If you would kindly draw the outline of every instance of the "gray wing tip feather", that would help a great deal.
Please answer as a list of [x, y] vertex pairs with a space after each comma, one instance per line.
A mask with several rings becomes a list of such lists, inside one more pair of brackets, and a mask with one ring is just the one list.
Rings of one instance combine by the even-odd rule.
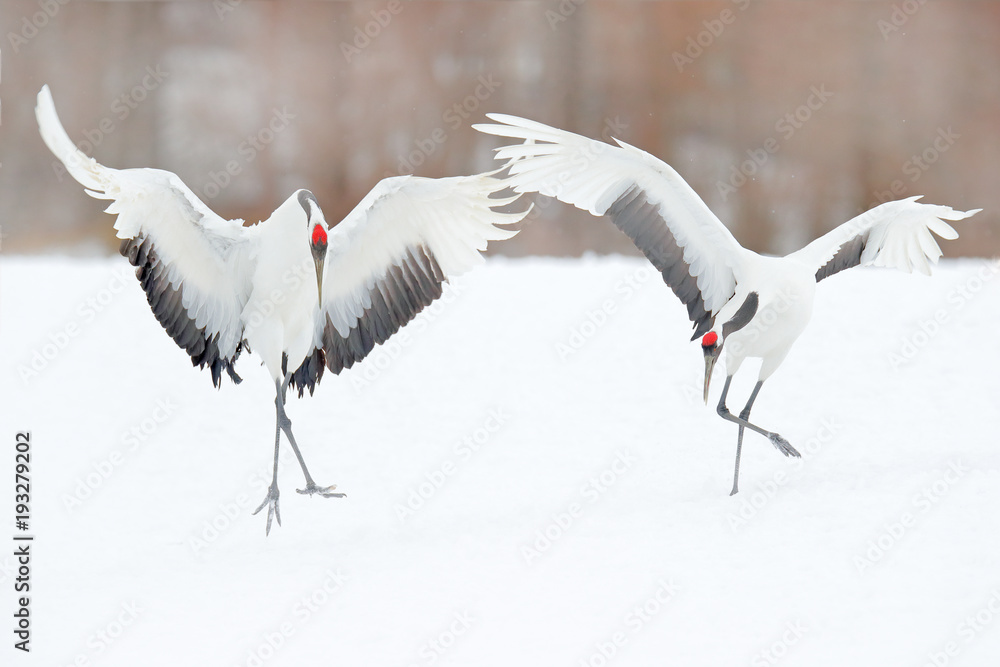
[[677, 243], [659, 207], [649, 201], [644, 190], [636, 185], [632, 185], [608, 207], [606, 214], [617, 227], [628, 236], [655, 268], [660, 271], [664, 281], [687, 308], [689, 317], [693, 323], [695, 330], [692, 341], [708, 332], [714, 324], [714, 317], [707, 309], [696, 278], [690, 273], [690, 268], [683, 256], [683, 251]]
[[423, 246], [409, 248], [399, 263], [390, 267], [382, 278], [375, 283], [369, 293], [371, 303], [345, 337], [341, 335], [328, 317], [323, 332], [323, 349], [325, 353], [327, 369], [336, 374], [362, 360], [379, 344], [383, 343], [427, 306], [442, 295], [446, 278], [433, 254]]
[[136, 276], [147, 297], [147, 301], [155, 317], [175, 343], [189, 355], [193, 365], [203, 369], [207, 366], [210, 370], [213, 385], [218, 388], [221, 384], [223, 371], [237, 385], [243, 380], [236, 372], [234, 366], [244, 347], [244, 341], [240, 341], [231, 357], [223, 355], [218, 346], [219, 334], [210, 335], [204, 327], [197, 327], [182, 304], [182, 288], [175, 289], [167, 278], [167, 267], [159, 260], [152, 241], [142, 236], [122, 240], [119, 251], [136, 269]]

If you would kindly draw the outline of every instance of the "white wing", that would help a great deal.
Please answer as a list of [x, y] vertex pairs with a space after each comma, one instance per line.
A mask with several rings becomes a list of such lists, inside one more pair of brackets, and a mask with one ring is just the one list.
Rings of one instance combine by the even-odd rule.
[[487, 175], [434, 179], [406, 176], [383, 179], [344, 220], [330, 229], [323, 286], [322, 342], [328, 367], [336, 374], [365, 357], [376, 344], [382, 343], [442, 293], [442, 285], [449, 276], [459, 275], [484, 260], [479, 252], [486, 249], [488, 241], [508, 239], [517, 233], [494, 225], [518, 223], [527, 213], [499, 213], [491, 208], [509, 204], [518, 197], [490, 198], [491, 194], [506, 188], [506, 182]]
[[850, 220], [788, 256], [815, 269], [817, 282], [840, 271], [859, 265], [874, 265], [900, 269], [909, 272], [915, 269], [925, 274], [930, 275], [930, 263], [936, 263], [942, 253], [931, 232], [945, 239], [958, 238], [957, 232], [943, 220], [957, 221], [970, 217], [982, 209], [977, 209], [966, 212], [956, 211], [947, 206], [917, 203], [918, 195], [902, 200], [884, 203]]
[[743, 249], [728, 230], [677, 172], [656, 157], [618, 140], [618, 147], [517, 117], [500, 114], [487, 114], [489, 118], [504, 125], [473, 125], [479, 131], [509, 138], [524, 139], [526, 143], [498, 148], [497, 159], [511, 160], [509, 184], [518, 192], [536, 191], [588, 211], [594, 215], [606, 215], [625, 233], [662, 274], [665, 282], [686, 306], [695, 328], [694, 339], [708, 331], [717, 312], [733, 296]]
[[37, 97], [36, 116], [42, 137], [48, 147], [92, 197], [113, 200], [105, 212], [118, 215], [114, 227], [122, 243], [119, 251], [137, 268], [136, 272], [155, 316], [175, 342], [190, 355], [194, 365], [210, 368], [214, 385], [218, 386], [224, 369], [236, 383], [240, 381], [231, 366], [243, 348], [243, 325], [239, 316], [249, 295], [248, 244], [241, 222], [224, 220], [213, 212], [173, 173], [154, 169], [134, 169], [120, 170], [104, 167], [77, 149], [67, 135], [57, 115], [48, 86], [44, 86]]

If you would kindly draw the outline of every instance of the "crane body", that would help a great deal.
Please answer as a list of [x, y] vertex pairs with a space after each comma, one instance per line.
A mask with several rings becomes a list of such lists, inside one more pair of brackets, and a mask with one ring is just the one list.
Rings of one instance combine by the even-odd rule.
[[328, 225], [316, 197], [306, 189], [297, 190], [264, 221], [246, 227], [241, 220], [225, 220], [209, 209], [175, 174], [155, 168], [115, 169], [101, 165], [75, 147], [61, 124], [47, 85], [38, 94], [36, 114], [42, 139], [70, 173], [94, 198], [111, 200], [106, 212], [117, 215], [114, 225], [121, 242], [120, 252], [133, 264], [153, 314], [195, 366], [208, 369], [217, 388], [227, 375], [235, 384], [241, 381], [233, 365], [247, 348], [259, 356], [275, 384], [276, 423], [272, 482], [258, 512], [267, 506], [267, 533], [274, 517], [280, 523], [277, 475], [281, 434], [285, 435], [302, 469], [307, 484], [298, 493], [343, 498], [334, 486], [317, 486], [308, 470], [284, 408], [288, 389], [312, 393], [326, 370], [337, 374], [359, 362], [441, 295], [446, 278], [465, 272], [480, 262], [488, 241], [508, 239], [517, 232], [497, 226], [516, 223], [527, 213], [501, 213], [492, 209], [512, 203], [517, 197], [494, 197], [506, 184], [490, 174], [436, 179], [402, 176], [382, 179], [343, 220]]
[[[495, 158], [506, 161], [510, 184], [516, 193], [538, 192], [599, 216], [605, 216], [632, 240], [687, 309], [695, 331], [692, 340], [700, 338], [705, 361], [704, 398], [707, 404], [712, 372], [722, 350], [726, 350], [726, 378], [717, 408], [719, 416], [738, 425], [736, 461], [732, 494], [738, 493], [739, 466], [745, 428], [761, 433], [785, 456], [800, 456], [784, 438], [749, 421], [750, 411], [764, 382], [777, 370], [810, 320], [817, 283], [841, 271], [862, 264], [926, 273], [942, 254], [932, 233], [947, 240], [957, 238], [957, 232], [945, 222], [965, 219], [979, 211], [956, 211], [946, 206], [918, 203], [919, 196], [881, 204], [828, 232], [800, 250], [783, 257], [763, 256], [743, 248], [704, 202], [673, 168], [649, 153], [616, 139], [617, 147], [509, 114], [486, 114], [495, 123], [473, 125], [478, 131], [524, 142], [499, 147]], [[732, 415], [726, 404], [732, 378], [747, 358], [761, 358], [758, 380], [740, 416]]]

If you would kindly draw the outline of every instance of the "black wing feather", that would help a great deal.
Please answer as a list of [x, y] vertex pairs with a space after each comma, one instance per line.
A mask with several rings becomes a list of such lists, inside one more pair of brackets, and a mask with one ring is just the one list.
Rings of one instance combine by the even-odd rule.
[[861, 262], [861, 257], [868, 239], [868, 231], [851, 239], [840, 246], [836, 254], [816, 272], [816, 281], [818, 282], [841, 271], [858, 266]]
[[236, 373], [233, 365], [241, 353], [244, 345], [242, 340], [231, 357], [222, 356], [218, 346], [218, 333], [211, 337], [203, 327], [198, 328], [183, 306], [183, 287], [174, 288], [167, 278], [168, 266], [160, 261], [152, 241], [141, 235], [134, 238], [122, 240], [119, 251], [136, 269], [136, 275], [144, 291], [153, 314], [173, 340], [191, 357], [192, 365], [210, 369], [213, 385], [219, 388], [223, 370], [238, 385], [242, 380]]
[[722, 329], [723, 338], [728, 338], [729, 335], [747, 326], [757, 312], [759, 304], [759, 294], [756, 292], [750, 292], [743, 303], [730, 320], [724, 323]]
[[665, 221], [659, 207], [648, 200], [644, 191], [634, 184], [608, 208], [607, 214], [613, 223], [631, 239], [636, 246], [662, 275], [664, 281], [687, 308], [689, 317], [694, 326], [693, 340], [710, 331], [714, 323], [714, 317], [707, 310], [695, 277], [690, 274], [689, 268], [683, 257], [683, 252]]
[[400, 261], [388, 269], [382, 277], [375, 281], [369, 293], [370, 304], [346, 337], [341, 336], [328, 317], [323, 332], [323, 346], [328, 370], [336, 374], [362, 360], [379, 344], [383, 343], [427, 306], [442, 295], [445, 278], [443, 272], [430, 251], [422, 246], [409, 249]]

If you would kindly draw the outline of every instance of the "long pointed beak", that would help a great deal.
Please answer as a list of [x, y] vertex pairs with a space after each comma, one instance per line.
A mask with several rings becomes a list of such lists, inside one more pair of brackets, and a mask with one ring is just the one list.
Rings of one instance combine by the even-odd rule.
[[324, 272], [325, 258], [321, 256], [315, 259], [315, 263], [317, 279], [318, 297], [319, 307], [322, 308], [323, 303], [322, 292], [322, 288]]
[[710, 354], [705, 354], [705, 367], [704, 390], [704, 400], [707, 406], [708, 401], [710, 382], [714, 367], [718, 358], [716, 355]]

